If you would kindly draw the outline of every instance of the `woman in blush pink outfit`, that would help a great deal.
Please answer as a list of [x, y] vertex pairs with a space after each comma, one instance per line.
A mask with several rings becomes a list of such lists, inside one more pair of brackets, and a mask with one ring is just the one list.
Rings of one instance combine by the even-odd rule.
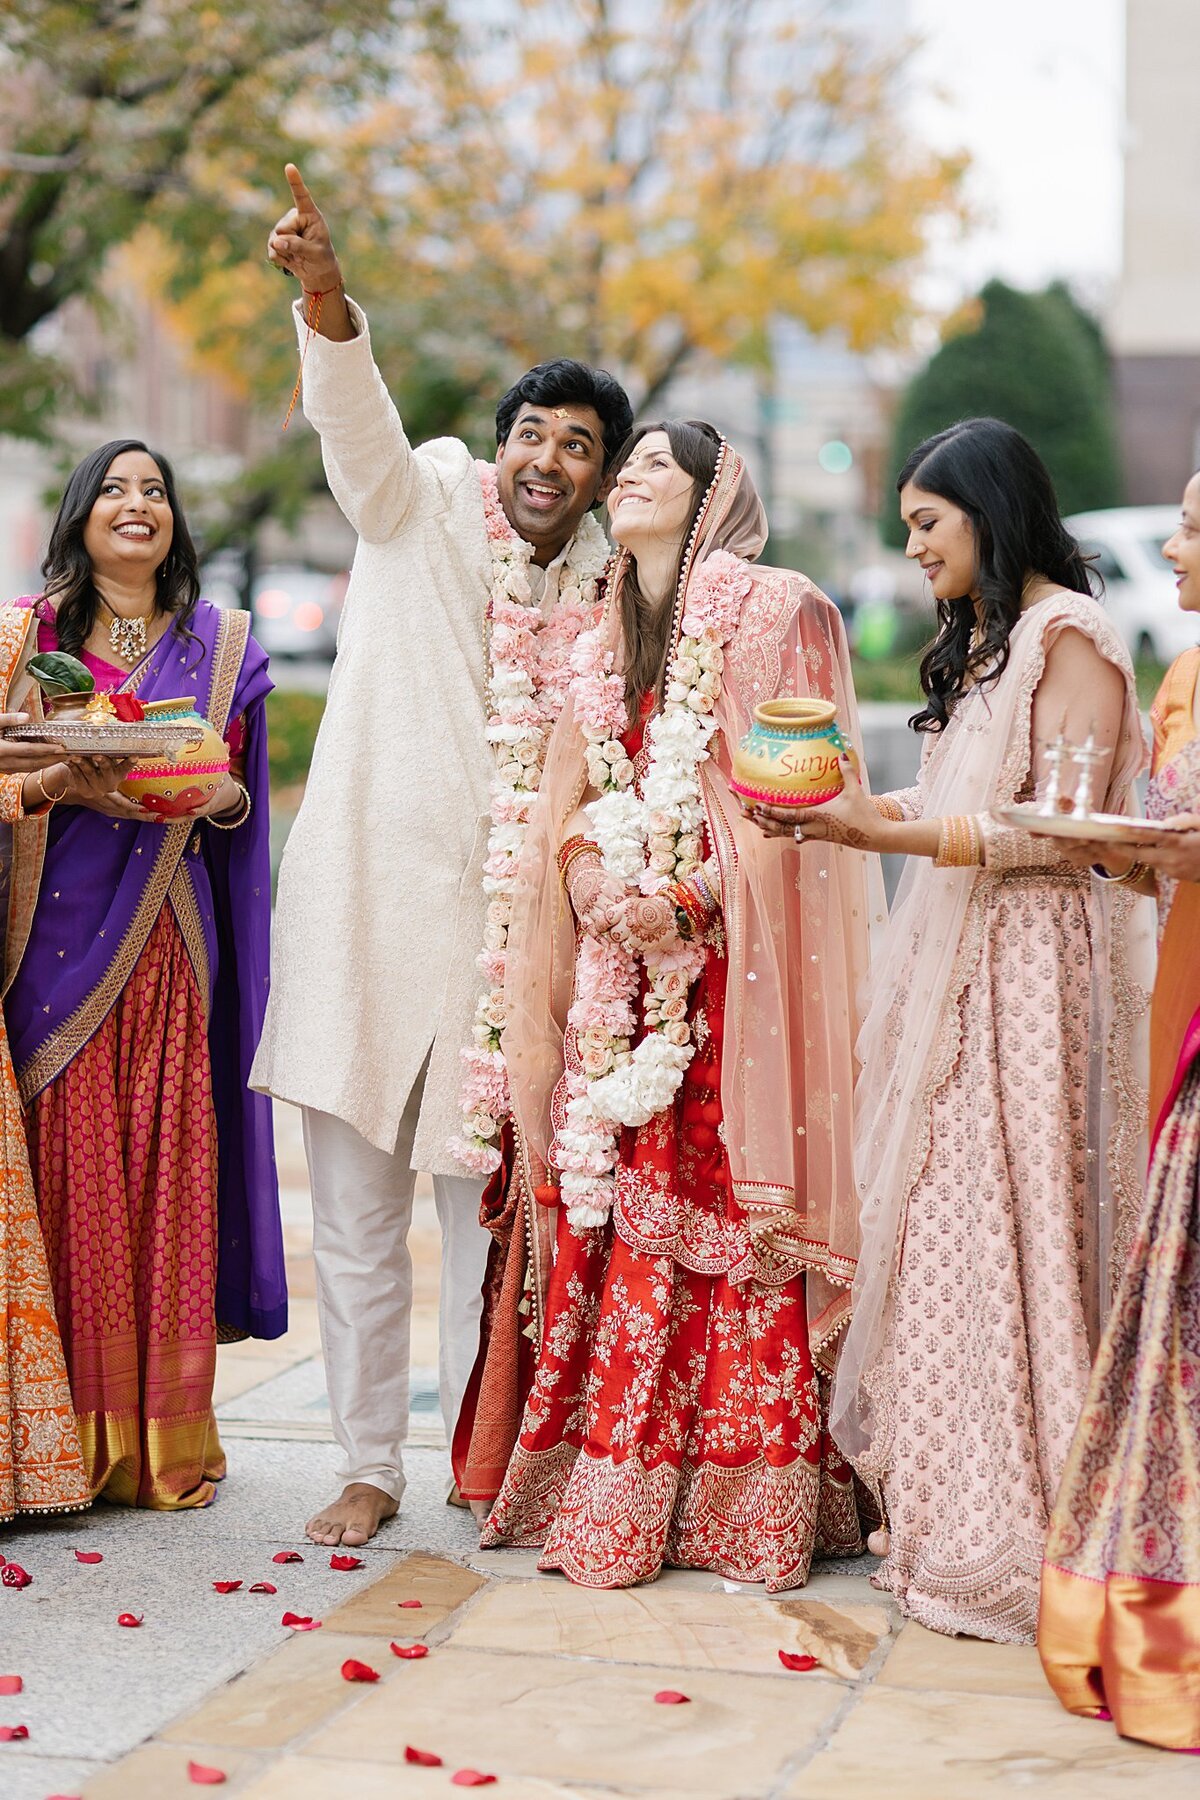
[[1144, 900], [1071, 867], [1050, 842], [998, 824], [993, 811], [1034, 795], [1050, 739], [1095, 740], [1102, 754], [1094, 792], [1107, 811], [1123, 810], [1145, 757], [1129, 656], [1088, 589], [1085, 561], [1061, 523], [1048, 473], [1024, 438], [998, 421], [975, 419], [952, 428], [914, 450], [898, 481], [910, 555], [920, 561], [936, 599], [939, 631], [922, 664], [924, 753], [916, 786], [871, 803], [856, 783], [803, 822], [803, 836], [838, 837], [910, 857], [876, 970], [860, 1052], [854, 1141], [864, 1234], [852, 1316], [836, 1379], [832, 1421], [837, 1441], [884, 1499], [891, 1534], [876, 1582], [930, 1629], [1032, 1643], [1047, 1524], [1084, 1396], [1102, 1315], [1139, 1200], [1144, 1092], [1134, 1048], [1146, 993], [1131, 959], [1139, 930], [1149, 957], [1153, 930]]

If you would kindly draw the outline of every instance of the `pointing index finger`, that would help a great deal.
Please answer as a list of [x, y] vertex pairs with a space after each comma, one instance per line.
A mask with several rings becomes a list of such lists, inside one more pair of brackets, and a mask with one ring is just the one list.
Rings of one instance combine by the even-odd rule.
[[319, 210], [305, 183], [297, 166], [289, 162], [285, 167], [285, 174], [297, 208], [302, 217], [319, 218]]

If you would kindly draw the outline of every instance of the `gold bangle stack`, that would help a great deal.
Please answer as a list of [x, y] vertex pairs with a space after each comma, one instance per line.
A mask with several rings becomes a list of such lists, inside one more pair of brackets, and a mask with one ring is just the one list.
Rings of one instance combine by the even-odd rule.
[[982, 831], [977, 818], [972, 815], [945, 816], [940, 820], [939, 847], [934, 866], [946, 868], [980, 867], [984, 860], [984, 843]]
[[581, 834], [575, 834], [563, 843], [558, 853], [559, 875], [565, 889], [568, 885], [568, 873], [574, 862], [583, 855], [600, 857], [599, 847], [594, 841]]
[[884, 818], [894, 822], [904, 822], [904, 812], [897, 802], [887, 795], [876, 795], [871, 797], [872, 804], [878, 813]]
[[1148, 865], [1140, 861], [1135, 860], [1127, 871], [1120, 875], [1106, 875], [1105, 879], [1108, 885], [1136, 884], [1149, 872]]
[[209, 815], [208, 823], [221, 830], [234, 830], [241, 826], [250, 815], [252, 808], [251, 797], [247, 788], [241, 783], [235, 781], [234, 785], [237, 786], [242, 797], [242, 804], [234, 817], [230, 818]]

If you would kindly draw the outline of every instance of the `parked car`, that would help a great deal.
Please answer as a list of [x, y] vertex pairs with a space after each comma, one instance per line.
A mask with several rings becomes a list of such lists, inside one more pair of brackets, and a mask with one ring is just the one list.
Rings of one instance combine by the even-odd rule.
[[348, 572], [331, 575], [304, 566], [279, 564], [262, 568], [251, 585], [251, 602], [255, 636], [272, 658], [317, 657], [332, 659], [336, 652], [337, 627], [348, 581]]
[[1103, 603], [1135, 658], [1165, 664], [1200, 640], [1200, 620], [1179, 610], [1175, 582], [1169, 563], [1162, 557], [1162, 546], [1180, 523], [1177, 506], [1117, 508], [1069, 516], [1065, 523], [1091, 557], [1094, 573], [1103, 579]]

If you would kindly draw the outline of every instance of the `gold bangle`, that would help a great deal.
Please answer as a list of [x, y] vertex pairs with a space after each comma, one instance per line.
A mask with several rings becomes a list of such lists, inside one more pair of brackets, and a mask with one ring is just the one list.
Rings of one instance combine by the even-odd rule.
[[252, 809], [251, 797], [247, 788], [241, 782], [234, 782], [242, 798], [242, 804], [235, 817], [230, 818], [208, 815], [208, 823], [221, 830], [234, 830], [241, 826], [249, 816]]
[[1133, 884], [1139, 881], [1149, 872], [1148, 865], [1140, 861], [1135, 860], [1127, 871], [1120, 875], [1113, 875], [1105, 871], [1101, 878], [1107, 885]]
[[940, 822], [939, 848], [934, 861], [936, 867], [951, 868], [978, 867], [983, 861], [983, 843], [982, 832], [977, 819], [972, 815], [943, 816]]
[[37, 810], [41, 811], [41, 806], [51, 808], [64, 798], [69, 789], [69, 778], [61, 794], [52, 794], [46, 789], [43, 777], [45, 771], [40, 770], [32, 772], [41, 795], [41, 805]]

